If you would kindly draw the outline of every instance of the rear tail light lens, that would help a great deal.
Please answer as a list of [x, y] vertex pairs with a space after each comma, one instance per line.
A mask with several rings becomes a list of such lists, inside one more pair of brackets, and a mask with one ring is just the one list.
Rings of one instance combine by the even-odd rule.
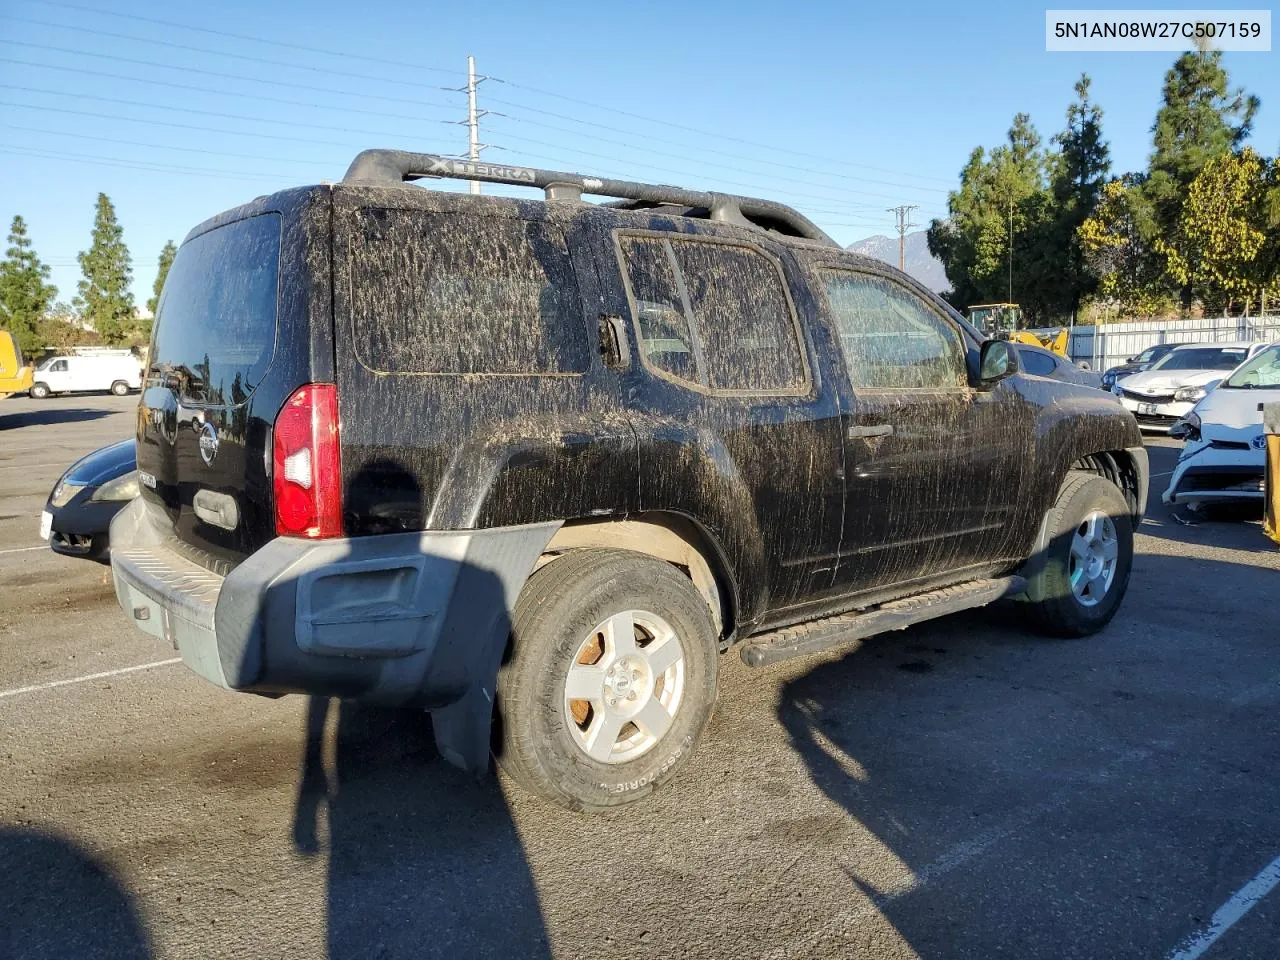
[[336, 387], [332, 384], [317, 383], [302, 386], [286, 401], [276, 419], [273, 434], [273, 483], [277, 535], [318, 538], [342, 536], [341, 470], [339, 426]]

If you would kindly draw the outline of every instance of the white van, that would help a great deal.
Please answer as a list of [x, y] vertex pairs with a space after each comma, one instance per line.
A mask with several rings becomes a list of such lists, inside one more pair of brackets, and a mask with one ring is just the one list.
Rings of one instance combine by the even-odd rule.
[[29, 393], [32, 398], [41, 399], [57, 393], [107, 391], [120, 397], [141, 388], [141, 364], [137, 357], [126, 351], [93, 355], [70, 355], [50, 357], [36, 368]]

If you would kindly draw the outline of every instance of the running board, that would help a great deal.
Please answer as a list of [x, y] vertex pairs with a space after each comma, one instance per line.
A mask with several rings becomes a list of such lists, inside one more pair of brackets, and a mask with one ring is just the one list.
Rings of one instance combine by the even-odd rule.
[[1026, 589], [1026, 580], [1018, 575], [1000, 578], [976, 580], [882, 604], [869, 610], [826, 618], [751, 637], [744, 641], [741, 650], [742, 661], [752, 667], [762, 667], [790, 658], [822, 652], [886, 632], [904, 629], [918, 623], [986, 604]]

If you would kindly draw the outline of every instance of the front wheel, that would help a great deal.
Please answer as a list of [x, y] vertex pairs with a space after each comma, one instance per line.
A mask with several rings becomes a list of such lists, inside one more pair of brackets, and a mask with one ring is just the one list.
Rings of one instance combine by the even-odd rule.
[[34, 399], [45, 399], [49, 397], [51, 393], [50, 388], [44, 383], [39, 382], [32, 385], [29, 391], [29, 396]]
[[1081, 637], [1100, 631], [1114, 617], [1127, 590], [1133, 559], [1133, 533], [1130, 509], [1120, 490], [1105, 477], [1076, 470], [1068, 475], [1046, 519], [1047, 540], [1039, 545], [1043, 554], [1032, 561], [1037, 570], [1030, 578], [1023, 599], [1027, 601], [1026, 610], [1036, 627], [1054, 636]]
[[498, 674], [498, 702], [501, 739], [497, 759], [504, 771], [523, 786], [574, 810], [598, 810], [639, 800], [670, 779], [692, 751], [710, 715], [716, 696], [717, 636], [706, 604], [687, 577], [665, 562], [624, 550], [573, 551], [543, 567], [529, 579], [517, 603], [513, 625], [512, 654]]
[[125, 381], [116, 381], [110, 386], [110, 391], [113, 395], [121, 397], [128, 395], [130, 389], [128, 385]]

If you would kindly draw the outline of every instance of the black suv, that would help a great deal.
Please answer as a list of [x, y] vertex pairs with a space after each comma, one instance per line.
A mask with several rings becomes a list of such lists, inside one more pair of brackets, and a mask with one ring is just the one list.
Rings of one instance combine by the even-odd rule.
[[[692, 750], [714, 705], [718, 654], [736, 644], [748, 665], [762, 666], [1005, 597], [1016, 598], [1038, 627], [1060, 635], [1087, 635], [1109, 622], [1127, 589], [1135, 528], [1145, 509], [1148, 462], [1134, 418], [1099, 390], [1019, 371], [1016, 351], [982, 337], [939, 298], [888, 265], [845, 252], [794, 209], [749, 198], [388, 151], [365, 151], [340, 183], [287, 190], [217, 216], [187, 235], [164, 287], [137, 423], [140, 496], [113, 522], [111, 559], [119, 602], [139, 627], [173, 643], [192, 670], [223, 687], [268, 695], [299, 692], [430, 709], [441, 753], [465, 769], [484, 770], [490, 753], [520, 783], [574, 809], [596, 809], [637, 799], [669, 779]], [[538, 201], [425, 190], [405, 182], [436, 176], [543, 188]], [[618, 198], [607, 204], [583, 203], [582, 194]]]

